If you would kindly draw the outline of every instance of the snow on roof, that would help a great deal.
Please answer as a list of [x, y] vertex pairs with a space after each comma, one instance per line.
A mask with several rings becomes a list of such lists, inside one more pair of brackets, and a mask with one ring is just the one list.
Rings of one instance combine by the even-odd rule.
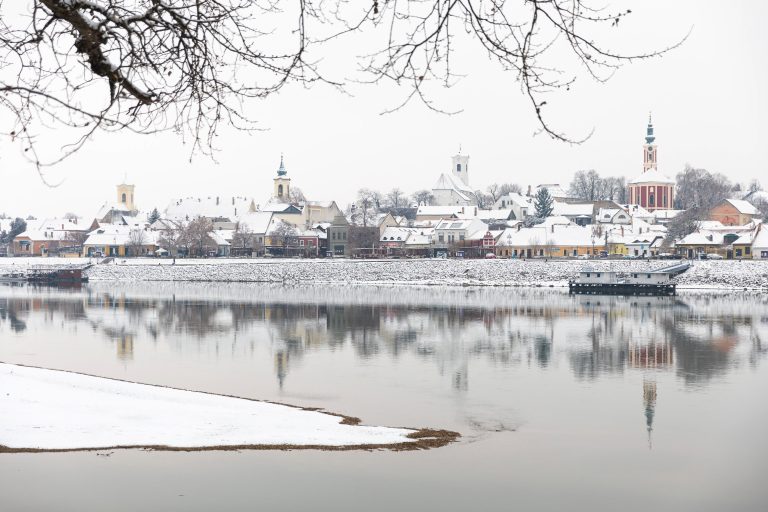
[[382, 234], [380, 240], [383, 241], [398, 241], [402, 242], [407, 240], [416, 230], [411, 228], [393, 227], [387, 227]]
[[434, 206], [430, 205], [428, 206], [419, 206], [417, 210], [417, 216], [443, 216], [447, 217], [461, 214], [465, 207], [452, 205], [446, 206]]
[[524, 196], [518, 193], [510, 193], [502, 196], [496, 201], [495, 205], [499, 207], [502, 203], [506, 205], [514, 204], [519, 207], [524, 208], [531, 207], [533, 202], [532, 197]]
[[251, 212], [241, 215], [236, 219], [244, 230], [247, 225], [247, 230], [259, 234], [266, 233], [272, 220], [273, 214], [272, 212], [259, 211], [261, 212]]
[[754, 236], [752, 244], [753, 249], [759, 248], [762, 249], [768, 248], [768, 229], [764, 223], [758, 228], [757, 232]]
[[629, 182], [629, 184], [653, 183], [670, 184], [675, 184], [675, 180], [672, 179], [666, 176], [656, 169], [655, 168], [646, 171], [641, 174]]
[[747, 215], [755, 215], [759, 214], [759, 210], [753, 205], [749, 201], [736, 199], [726, 199], [725, 201], [729, 203], [736, 208], [739, 213]]
[[508, 220], [511, 215], [512, 217], [513, 211], [510, 207], [505, 209], [491, 209], [487, 210], [479, 209], [477, 211], [476, 217], [485, 220]]
[[721, 245], [723, 242], [723, 235], [720, 233], [709, 231], [697, 231], [686, 236], [676, 244], [679, 245]]
[[209, 197], [193, 197], [181, 198], [170, 202], [164, 211], [165, 217], [178, 220], [191, 220], [196, 217], [219, 218], [228, 218], [232, 220], [243, 214], [255, 210], [252, 198], [242, 197], [237, 197], [211, 196]]
[[404, 245], [427, 245], [431, 244], [435, 232], [433, 228], [425, 228], [421, 229], [414, 230], [406, 241]]
[[96, 219], [102, 219], [107, 216], [110, 212], [129, 213], [126, 205], [122, 203], [105, 202], [98, 210], [95, 216]]
[[562, 188], [560, 184], [541, 184], [537, 186], [534, 194], [539, 192], [538, 191], [543, 188], [547, 189], [551, 197], [556, 198], [565, 198], [569, 197], [566, 191]]
[[593, 211], [593, 203], [570, 203], [554, 201], [552, 214], [560, 216], [586, 216], [591, 218]]
[[553, 225], [570, 225], [573, 223], [567, 217], [558, 215], [553, 215], [545, 218], [543, 223], [542, 223], [537, 226], [543, 226], [550, 227]]
[[283, 213], [292, 213], [288, 210], [296, 209], [300, 211], [302, 207], [298, 207], [289, 203], [275, 202], [269, 202], [258, 209], [262, 212]]
[[466, 230], [474, 228], [477, 229], [487, 229], [480, 219], [474, 218], [470, 219], [445, 219], [440, 221], [435, 228], [437, 230]]
[[754, 232], [750, 231], [741, 235], [735, 240], [733, 241], [733, 245], [748, 245], [752, 244], [754, 237]]
[[162, 232], [145, 229], [139, 229], [133, 226], [119, 225], [112, 224], [99, 227], [90, 233], [84, 244], [92, 246], [113, 245], [124, 245], [130, 243], [132, 233], [141, 231], [143, 240], [143, 245], [156, 245], [158, 240]]
[[671, 219], [675, 217], [685, 210], [663, 209], [659, 210], [655, 210], [652, 214], [656, 219], [663, 219], [667, 220]]
[[29, 238], [30, 241], [37, 241], [54, 240], [59, 241], [68, 239], [68, 232], [60, 230], [54, 231], [39, 230], [36, 229], [32, 230], [27, 230], [19, 234], [16, 238]]
[[462, 181], [451, 174], [446, 173], [442, 173], [433, 187], [432, 190], [450, 190], [457, 194], [462, 200], [469, 201], [474, 197], [474, 193], [471, 188], [464, 184]]
[[547, 227], [540, 224], [529, 228], [507, 228], [498, 239], [497, 245], [506, 247], [539, 245], [560, 246], [582, 246], [603, 245], [603, 237], [594, 235], [592, 229], [573, 224], [567, 225], [556, 225], [552, 227]]
[[636, 204], [619, 205], [632, 216], [635, 217], [647, 218], [651, 218], [655, 215], [640, 205]]

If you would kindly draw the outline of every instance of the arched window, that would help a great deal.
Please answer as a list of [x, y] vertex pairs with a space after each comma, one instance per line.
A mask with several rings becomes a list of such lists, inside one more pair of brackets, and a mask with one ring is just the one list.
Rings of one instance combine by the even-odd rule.
[[126, 203], [126, 195], [124, 192], [121, 197], [122, 203]]
[[459, 164], [461, 163], [457, 164], [457, 172], [461, 172], [462, 168], [461, 164]]
[[283, 185], [281, 184], [279, 185], [278, 186], [278, 196], [281, 197], [283, 196]]
[[655, 206], [655, 198], [653, 193], [650, 193], [649, 196], [649, 206], [651, 206], [651, 207]]

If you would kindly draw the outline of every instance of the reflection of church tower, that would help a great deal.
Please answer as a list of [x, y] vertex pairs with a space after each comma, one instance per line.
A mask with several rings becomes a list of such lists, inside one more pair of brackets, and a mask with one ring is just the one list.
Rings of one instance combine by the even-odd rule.
[[290, 197], [290, 178], [287, 177], [287, 172], [284, 165], [283, 157], [282, 154], [279, 168], [277, 172], [277, 177], [274, 178], [274, 191], [273, 195], [274, 199], [284, 202], [288, 202]]
[[275, 367], [280, 389], [282, 390], [284, 382], [288, 372], [289, 358], [289, 352], [281, 350], [276, 353], [275, 358]]
[[119, 337], [117, 341], [117, 353], [118, 359], [123, 360], [128, 360], [133, 358], [134, 344], [134, 339], [132, 334], [123, 333]]
[[645, 407], [646, 428], [648, 433], [648, 439], [649, 449], [652, 449], [652, 441], [651, 437], [653, 428], [653, 423], [655, 412], [655, 408], [657, 396], [657, 387], [655, 381], [643, 380], [643, 400]]

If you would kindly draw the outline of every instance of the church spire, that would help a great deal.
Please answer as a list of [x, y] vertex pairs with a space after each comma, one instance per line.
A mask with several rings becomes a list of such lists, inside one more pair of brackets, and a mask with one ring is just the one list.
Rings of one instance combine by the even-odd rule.
[[651, 114], [649, 111], [649, 116], [647, 128], [647, 131], [645, 139], [646, 140], [646, 144], [653, 144], [655, 140], [653, 124], [652, 123], [652, 119]]
[[279, 168], [277, 172], [278, 176], [285, 176], [287, 173], [284, 164], [283, 154], [281, 152], [281, 157], [280, 164]]

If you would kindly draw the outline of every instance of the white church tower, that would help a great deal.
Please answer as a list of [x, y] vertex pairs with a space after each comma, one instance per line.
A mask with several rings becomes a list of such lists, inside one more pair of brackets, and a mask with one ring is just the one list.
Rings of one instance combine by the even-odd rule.
[[455, 177], [460, 179], [465, 186], [469, 186], [468, 165], [469, 155], [461, 155], [460, 150], [458, 154], [452, 157], [452, 173]]

